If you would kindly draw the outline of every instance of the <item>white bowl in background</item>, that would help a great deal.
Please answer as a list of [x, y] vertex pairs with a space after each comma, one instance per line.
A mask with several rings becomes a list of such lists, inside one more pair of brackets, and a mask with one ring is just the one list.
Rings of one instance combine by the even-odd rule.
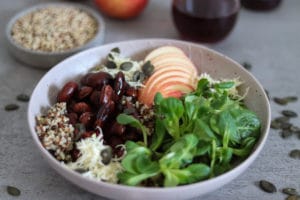
[[[98, 195], [113, 199], [128, 200], [152, 200], [163, 199], [167, 200], [180, 199], [187, 199], [207, 194], [219, 188], [228, 183], [245, 171], [258, 155], [263, 147], [268, 135], [270, 123], [270, 105], [263, 88], [257, 80], [238, 63], [231, 59], [223, 55], [204, 46], [181, 41], [162, 39], [147, 39], [139, 40], [127, 41], [109, 44], [84, 51], [69, 58], [60, 63], [47, 72], [37, 85], [32, 94], [28, 109], [28, 120], [30, 131], [37, 148], [49, 164], [60, 174], [68, 180], [78, 186]], [[146, 54], [155, 48], [164, 45], [173, 45], [182, 49], [190, 58], [198, 68], [200, 72], [205, 72], [209, 74], [214, 78], [234, 78], [239, 77], [244, 84], [240, 87], [242, 92], [249, 88], [248, 94], [245, 99], [245, 103], [249, 109], [255, 112], [259, 117], [262, 123], [260, 137], [250, 156], [232, 170], [211, 179], [192, 184], [170, 188], [156, 188], [134, 187], [107, 183], [88, 179], [73, 171], [68, 169], [62, 165], [42, 146], [35, 130], [35, 116], [39, 115], [45, 107], [49, 107], [55, 103], [57, 92], [67, 81], [74, 80], [78, 80], [105, 57], [112, 48], [117, 47], [121, 48], [121, 53], [126, 56], [131, 56], [135, 59], [143, 59]]]
[[[48, 69], [52, 67], [64, 59], [80, 51], [93, 47], [97, 46], [103, 43], [104, 39], [105, 31], [105, 23], [103, 19], [99, 13], [95, 10], [81, 4], [75, 3], [62, 3], [56, 2], [58, 3], [45, 3], [36, 5], [32, 7], [26, 9], [18, 13], [13, 17], [11, 18], [6, 27], [5, 36], [6, 34], [6, 45], [9, 51], [12, 55], [14, 57], [18, 60], [30, 66], [39, 68]], [[98, 30], [94, 37], [85, 44], [65, 51], [59, 52], [52, 52], [36, 51], [26, 48], [15, 42], [11, 35], [11, 31], [13, 26], [18, 19], [25, 15], [42, 8], [52, 7], [50, 6], [69, 7], [74, 7], [82, 10], [89, 14], [97, 21], [98, 25]]]

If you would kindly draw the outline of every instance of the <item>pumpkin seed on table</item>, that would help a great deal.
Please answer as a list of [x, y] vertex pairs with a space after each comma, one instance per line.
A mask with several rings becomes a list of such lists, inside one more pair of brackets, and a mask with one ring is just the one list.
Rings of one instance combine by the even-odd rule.
[[281, 132], [281, 137], [283, 138], [287, 138], [293, 135], [293, 132], [292, 132], [288, 130], [284, 130], [282, 131]]
[[280, 97], [275, 97], [273, 98], [274, 102], [280, 105], [285, 105], [291, 102], [294, 102], [298, 100], [298, 97], [294, 96], [286, 96], [288, 97], [278, 98]]
[[24, 94], [21, 94], [17, 95], [16, 99], [19, 101], [26, 102], [27, 102], [31, 99], [30, 98], [28, 95]]
[[118, 47], [114, 47], [116, 48], [111, 49], [111, 52], [120, 53], [120, 48]]
[[291, 195], [287, 197], [286, 200], [300, 200], [300, 196], [298, 195]]
[[282, 113], [284, 116], [289, 117], [297, 117], [298, 116], [297, 113], [291, 110], [283, 110]]
[[7, 186], [6, 189], [8, 194], [12, 196], [20, 196], [21, 192], [19, 189], [13, 186]]
[[120, 65], [120, 69], [124, 71], [129, 71], [133, 66], [132, 62], [125, 62]]
[[292, 133], [296, 133], [300, 134], [300, 127], [292, 125], [290, 128], [290, 131], [294, 132]]
[[19, 105], [15, 104], [9, 104], [7, 105], [3, 108], [7, 111], [11, 111], [19, 109]]
[[243, 62], [242, 65], [245, 69], [250, 70], [252, 69], [252, 65], [248, 62]]
[[296, 159], [300, 159], [300, 149], [295, 149], [291, 151], [290, 150], [289, 156], [292, 158]]
[[295, 188], [285, 188], [281, 190], [283, 191], [282, 192], [288, 195], [297, 195], [298, 194]]
[[266, 192], [271, 193], [277, 192], [277, 189], [274, 184], [270, 182], [265, 180], [261, 180], [259, 183], [260, 188]]

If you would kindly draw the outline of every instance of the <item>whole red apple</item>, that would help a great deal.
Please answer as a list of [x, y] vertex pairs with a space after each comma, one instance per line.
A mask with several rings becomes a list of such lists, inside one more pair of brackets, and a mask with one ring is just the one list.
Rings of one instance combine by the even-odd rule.
[[130, 19], [135, 17], [139, 15], [144, 9], [148, 2], [148, 0], [94, 0], [95, 3], [101, 12], [111, 17], [121, 19]]

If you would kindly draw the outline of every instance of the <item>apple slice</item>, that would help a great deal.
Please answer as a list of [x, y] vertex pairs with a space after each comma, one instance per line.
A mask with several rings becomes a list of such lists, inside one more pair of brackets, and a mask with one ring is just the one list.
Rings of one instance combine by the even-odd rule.
[[181, 58], [179, 57], [171, 58], [173, 57], [168, 57], [151, 63], [155, 68], [157, 70], [163, 67], [167, 67], [176, 66], [181, 67], [185, 69], [187, 69], [193, 74], [198, 74], [197, 70], [193, 63], [190, 60]]
[[163, 46], [158, 48], [157, 48], [152, 51], [146, 56], [144, 60], [146, 61], [150, 60], [150, 61], [154, 58], [160, 55], [172, 53], [176, 53], [178, 54], [185, 55], [183, 51], [180, 49], [174, 46]]

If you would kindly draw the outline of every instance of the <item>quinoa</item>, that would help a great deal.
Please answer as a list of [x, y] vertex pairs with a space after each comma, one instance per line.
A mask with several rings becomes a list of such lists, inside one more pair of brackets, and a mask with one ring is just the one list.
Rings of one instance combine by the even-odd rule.
[[46, 52], [59, 52], [71, 49], [85, 44], [94, 37], [99, 27], [97, 21], [91, 15], [80, 9], [70, 6], [69, 7], [65, 6], [61, 7], [57, 6], [48, 6], [50, 7], [38, 9], [19, 18], [12, 27], [11, 34], [16, 43], [28, 49]]
[[37, 124], [36, 126], [36, 130], [40, 140], [45, 149], [53, 153], [56, 158], [61, 161], [71, 161], [70, 151], [72, 150], [74, 141], [74, 127], [69, 123], [69, 119], [66, 115], [67, 111], [66, 107], [66, 103], [57, 103], [47, 111], [46, 115], [36, 117]]

